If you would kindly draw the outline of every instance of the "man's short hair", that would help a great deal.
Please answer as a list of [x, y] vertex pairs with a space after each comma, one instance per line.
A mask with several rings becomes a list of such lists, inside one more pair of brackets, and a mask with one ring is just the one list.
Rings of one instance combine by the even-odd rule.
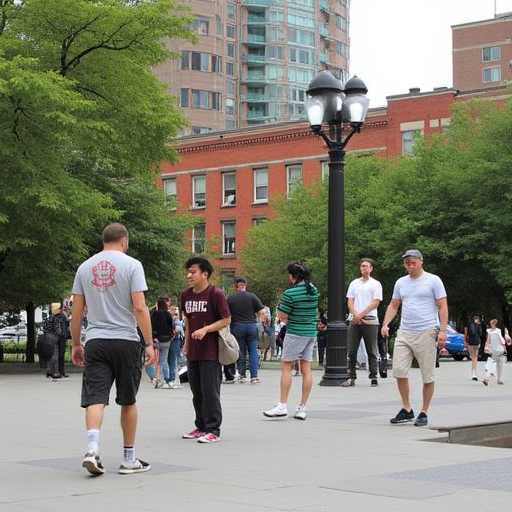
[[103, 243], [111, 243], [118, 242], [124, 237], [128, 237], [128, 233], [127, 229], [123, 224], [119, 223], [112, 223], [107, 226], [103, 231], [102, 236]]
[[185, 264], [185, 268], [187, 269], [196, 264], [202, 272], [207, 272], [208, 279], [212, 274], [214, 270], [213, 266], [208, 259], [203, 257], [197, 256], [196, 257], [192, 257], [187, 260]]
[[361, 258], [360, 260], [360, 264], [364, 263], [362, 262], [367, 262], [371, 264], [373, 268], [374, 265], [375, 267], [375, 263], [373, 259], [369, 258]]
[[246, 280], [242, 277], [237, 277], [234, 282], [236, 286], [237, 285], [241, 283], [244, 284], [246, 284]]

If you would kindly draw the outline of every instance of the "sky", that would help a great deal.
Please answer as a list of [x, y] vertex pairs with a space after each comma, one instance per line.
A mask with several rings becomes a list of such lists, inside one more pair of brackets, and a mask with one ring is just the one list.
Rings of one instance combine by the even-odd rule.
[[423, 91], [430, 91], [437, 87], [452, 87], [452, 37], [451, 26], [471, 22], [494, 18], [494, 13], [512, 12], [512, 0], [350, 0], [350, 76], [356, 75], [366, 83], [370, 100], [370, 108], [386, 105], [386, 96], [408, 93], [410, 88], [418, 87]]

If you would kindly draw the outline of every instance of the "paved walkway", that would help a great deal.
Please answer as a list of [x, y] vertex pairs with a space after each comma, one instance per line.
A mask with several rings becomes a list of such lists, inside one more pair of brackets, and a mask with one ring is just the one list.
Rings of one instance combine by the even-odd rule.
[[[407, 425], [391, 426], [388, 421], [400, 408], [394, 379], [381, 379], [379, 388], [371, 388], [363, 371], [354, 388], [318, 387], [321, 371], [315, 371], [315, 383], [307, 411], [307, 420], [263, 418], [262, 411], [276, 403], [280, 372], [266, 368], [260, 372], [261, 384], [222, 385], [224, 417], [221, 442], [210, 446], [182, 439], [180, 434], [192, 428], [191, 394], [186, 384], [181, 390], [154, 390], [145, 379], [139, 394], [139, 422], [137, 455], [153, 464], [150, 473], [123, 476], [116, 473], [122, 454], [118, 407], [114, 404], [107, 408], [100, 441], [106, 475], [91, 478], [80, 466], [86, 446], [83, 413], [79, 407], [80, 375], [76, 373], [58, 382], [49, 381], [39, 374], [0, 374], [1, 449], [0, 454], [0, 510], [4, 512], [53, 511], [66, 508], [74, 512], [109, 511], [250, 512], [285, 511], [430, 511], [475, 511], [500, 510], [512, 501], [512, 453], [509, 449], [449, 444], [441, 441], [446, 437], [435, 430]], [[512, 363], [505, 365], [505, 387], [492, 382], [489, 388], [469, 380], [469, 362], [441, 361], [436, 392], [430, 414], [430, 426], [512, 419]], [[411, 381], [413, 409], [419, 413], [421, 386], [418, 370], [413, 370]], [[300, 394], [300, 377], [294, 377], [289, 409], [293, 410]]]

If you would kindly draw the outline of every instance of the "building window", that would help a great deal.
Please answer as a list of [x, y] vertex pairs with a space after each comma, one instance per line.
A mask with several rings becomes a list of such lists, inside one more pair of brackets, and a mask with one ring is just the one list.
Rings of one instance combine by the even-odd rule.
[[346, 32], [346, 28], [347, 24], [345, 19], [341, 16], [337, 14], [336, 13], [335, 19], [335, 23], [337, 28], [342, 30]]
[[337, 42], [336, 43], [336, 53], [340, 55], [347, 55], [347, 53], [348, 53], [346, 44], [340, 41], [339, 41]]
[[235, 84], [234, 80], [231, 80], [227, 79], [226, 82], [226, 91], [228, 95], [235, 95]]
[[183, 88], [181, 89], [180, 98], [180, 106], [183, 107], [189, 107], [189, 89], [187, 88]]
[[261, 216], [259, 217], [254, 217], [252, 220], [253, 227], [261, 224], [267, 221], [268, 220], [267, 217]]
[[284, 22], [284, 13], [283, 9], [279, 8], [271, 8], [267, 10], [268, 21], [272, 23], [276, 23], [283, 24]]
[[217, 110], [222, 110], [222, 94], [218, 92], [213, 92], [211, 93], [212, 103], [212, 109]]
[[223, 270], [221, 273], [221, 286], [226, 293], [228, 293], [233, 289], [235, 276], [235, 271], [233, 270]]
[[194, 135], [198, 135], [208, 133], [209, 133], [213, 130], [209, 127], [196, 126], [192, 126], [191, 131], [192, 134]]
[[495, 82], [500, 82], [501, 80], [501, 68], [499, 67], [494, 67], [490, 68], [484, 68], [483, 71], [483, 81], [484, 83]]
[[228, 38], [233, 39], [235, 38], [235, 26], [233, 25], [228, 25], [230, 24], [226, 25], [226, 34]]
[[221, 65], [222, 61], [221, 57], [216, 55], [212, 55], [211, 58], [211, 71], [217, 73], [221, 73], [222, 69]]
[[210, 58], [211, 60], [210, 54], [202, 52], [192, 52], [191, 69], [199, 71], [208, 72], [210, 69]]
[[327, 161], [322, 161], [321, 164], [321, 171], [322, 181], [328, 180], [329, 178], [329, 162]]
[[287, 168], [287, 192], [288, 198], [292, 194], [293, 190], [296, 186], [300, 185], [302, 181], [302, 165], [288, 165]]
[[223, 249], [223, 254], [226, 255], [235, 254], [235, 229], [236, 225], [235, 222], [230, 221], [228, 222], [223, 222], [222, 225]]
[[189, 69], [190, 64], [189, 61], [189, 52], [187, 51], [183, 51], [181, 55], [181, 68], [182, 70], [186, 70]]
[[226, 114], [229, 115], [234, 115], [234, 105], [235, 103], [234, 99], [231, 98], [227, 98], [226, 101]]
[[254, 170], [254, 202], [268, 202], [268, 169], [264, 169], [258, 169]]
[[193, 207], [197, 208], [201, 208], [205, 207], [206, 191], [206, 176], [194, 176], [192, 179]]
[[227, 43], [227, 56], [233, 58], [235, 57], [235, 45], [232, 43]]
[[197, 90], [192, 90], [193, 108], [203, 108], [207, 109], [210, 108], [210, 97], [211, 95], [209, 91]]
[[484, 62], [495, 61], [499, 61], [501, 58], [500, 51], [500, 47], [498, 46], [491, 46], [493, 47], [488, 47], [482, 48], [482, 61]]
[[227, 6], [227, 18], [231, 20], [234, 20], [235, 18], [235, 5], [232, 3], [228, 3]]
[[402, 140], [402, 156], [411, 156], [413, 153], [413, 149], [415, 142], [415, 137], [422, 132], [419, 130], [409, 130], [401, 132]]
[[218, 36], [222, 36], [223, 34], [223, 22], [221, 18], [217, 16], [216, 17], [216, 35]]
[[284, 68], [281, 66], [272, 65], [268, 65], [267, 67], [266, 65], [266, 78], [270, 80], [282, 80], [284, 75]]
[[192, 231], [192, 252], [196, 254], [200, 254], [205, 252], [205, 223], [200, 223], [195, 225]]
[[200, 35], [208, 35], [209, 33], [209, 21], [206, 19], [198, 18], [194, 21], [193, 28], [193, 29], [197, 31]]
[[270, 60], [283, 60], [283, 47], [281, 46], [268, 46], [266, 50], [267, 55]]
[[169, 203], [175, 208], [177, 197], [176, 178], [169, 179], [165, 179], [163, 183], [164, 187], [164, 195], [166, 203]]
[[236, 126], [235, 125], [235, 121], [233, 120], [226, 120], [226, 130], [234, 130]]
[[234, 76], [235, 74], [235, 66], [234, 62], [226, 62], [226, 75], [230, 76]]
[[223, 194], [223, 206], [229, 206], [236, 205], [236, 173], [232, 172], [222, 174]]

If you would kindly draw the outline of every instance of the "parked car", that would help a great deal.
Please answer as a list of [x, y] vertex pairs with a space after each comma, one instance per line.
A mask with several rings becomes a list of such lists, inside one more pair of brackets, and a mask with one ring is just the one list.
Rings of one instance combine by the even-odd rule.
[[453, 357], [454, 360], [459, 361], [463, 360], [465, 358], [469, 358], [469, 353], [467, 349], [464, 345], [464, 335], [458, 332], [452, 327], [448, 324], [446, 333], [447, 339], [444, 349], [441, 350], [440, 357]]
[[7, 327], [0, 329], [0, 340], [26, 341], [27, 337], [27, 333], [26, 326], [21, 324], [15, 326]]

